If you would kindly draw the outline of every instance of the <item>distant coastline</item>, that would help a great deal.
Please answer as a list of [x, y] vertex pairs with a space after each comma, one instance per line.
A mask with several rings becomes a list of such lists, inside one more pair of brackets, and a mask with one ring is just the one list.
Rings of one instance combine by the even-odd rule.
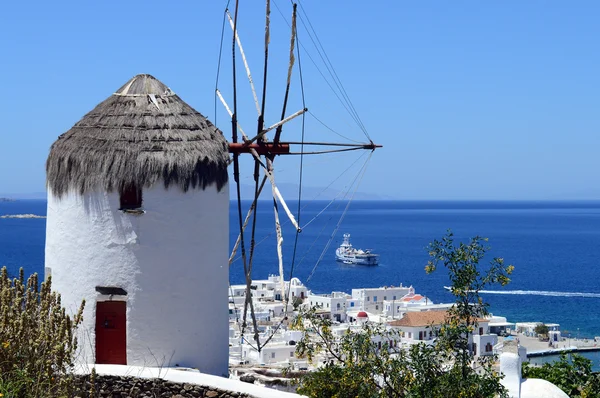
[[[499, 199], [441, 199], [437, 200], [427, 199], [398, 199], [383, 197], [376, 198], [362, 197], [354, 197], [353, 202], [366, 204], [371, 203], [391, 204], [398, 205], [403, 209], [441, 209], [450, 210], [471, 209], [476, 210], [483, 209], [560, 209], [579, 208], [583, 209], [590, 208], [595, 209], [600, 207], [600, 199], [541, 199], [537, 200], [531, 199], [513, 199], [509, 200]], [[24, 202], [33, 201], [47, 201], [45, 194], [24, 194], [11, 197], [0, 197], [0, 203]], [[349, 198], [312, 198], [303, 194], [302, 203], [312, 202], [316, 203], [323, 202], [348, 203]], [[297, 201], [297, 194], [284, 196], [288, 206], [292, 207]], [[272, 203], [273, 198], [260, 196], [259, 203]], [[242, 202], [249, 203], [253, 200], [252, 197], [242, 196]], [[237, 198], [230, 198], [230, 203], [236, 203]]]
[[9, 201], [33, 200], [39, 200], [47, 198], [47, 192], [35, 192], [23, 193], [6, 191], [2, 191], [0, 194], [0, 198], [10, 199]]
[[44, 219], [47, 217], [45, 216], [38, 215], [32, 214], [7, 214], [9, 215], [4, 215], [0, 216], [0, 219]]

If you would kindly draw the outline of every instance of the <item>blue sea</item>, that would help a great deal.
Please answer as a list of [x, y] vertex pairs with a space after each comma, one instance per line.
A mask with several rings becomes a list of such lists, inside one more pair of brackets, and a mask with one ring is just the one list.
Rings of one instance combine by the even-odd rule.
[[[458, 241], [478, 235], [489, 238], [490, 256], [503, 257], [507, 263], [515, 266], [511, 283], [504, 288], [493, 286], [483, 296], [494, 314], [506, 316], [510, 322], [535, 321], [559, 323], [565, 335], [592, 337], [600, 334], [600, 227], [600, 202], [471, 202], [395, 201], [354, 201], [340, 223], [346, 202], [335, 202], [326, 208], [329, 202], [316, 201], [302, 204], [300, 215], [301, 232], [296, 243], [296, 232], [280, 206], [280, 217], [283, 228], [285, 273], [300, 278], [313, 292], [349, 291], [353, 288], [403, 284], [412, 286], [435, 302], [451, 302], [453, 297], [442, 287], [449, 284], [446, 272], [442, 267], [430, 276], [423, 270], [428, 259], [427, 246], [432, 240], [441, 238], [450, 228]], [[43, 271], [45, 230], [45, 219], [0, 219], [0, 265], [6, 265], [14, 275], [21, 266], [28, 273]], [[272, 202], [259, 202], [253, 270], [254, 278], [265, 278], [270, 274], [278, 273]], [[341, 242], [343, 233], [350, 233], [355, 247], [372, 249], [381, 255], [379, 267], [364, 267], [339, 264], [334, 259], [334, 250]], [[45, 215], [46, 202], [38, 200], [22, 200], [13, 202], [0, 202], [0, 215], [29, 213]], [[232, 264], [230, 275], [231, 283], [243, 283], [243, 262], [239, 259]], [[231, 240], [232, 247], [238, 232], [237, 205], [232, 201], [230, 210]], [[250, 233], [245, 237], [248, 257]], [[250, 202], [244, 202], [242, 208], [245, 215]], [[296, 204], [289, 206], [296, 213]]]

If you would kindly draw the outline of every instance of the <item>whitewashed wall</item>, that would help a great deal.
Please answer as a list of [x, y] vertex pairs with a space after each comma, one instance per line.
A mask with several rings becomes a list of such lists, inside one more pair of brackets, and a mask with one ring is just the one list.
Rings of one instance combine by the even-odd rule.
[[46, 239], [46, 267], [51, 269], [54, 289], [62, 294], [63, 304], [73, 313], [83, 298], [87, 301], [80, 345], [81, 351], [80, 362], [93, 363], [95, 354], [95, 302], [106, 300], [95, 291], [95, 286], [117, 286], [127, 290], [127, 360], [129, 365], [152, 366], [178, 365], [197, 368], [206, 373], [218, 375], [227, 375], [228, 355], [228, 238], [229, 196], [227, 187], [218, 192], [215, 187], [183, 193], [179, 188], [166, 189], [161, 185], [143, 191], [144, 215], [133, 215], [120, 212], [118, 194], [96, 193], [83, 196], [71, 194], [58, 200], [49, 192]]

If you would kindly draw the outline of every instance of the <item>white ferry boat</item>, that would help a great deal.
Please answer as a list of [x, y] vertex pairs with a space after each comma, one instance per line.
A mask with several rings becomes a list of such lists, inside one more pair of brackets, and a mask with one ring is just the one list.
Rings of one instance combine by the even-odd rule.
[[365, 250], [353, 248], [352, 244], [350, 242], [350, 234], [347, 233], [343, 235], [344, 241], [336, 251], [336, 260], [342, 262], [346, 264], [367, 265], [371, 266], [378, 265], [379, 258], [379, 254], [374, 254], [369, 250]]

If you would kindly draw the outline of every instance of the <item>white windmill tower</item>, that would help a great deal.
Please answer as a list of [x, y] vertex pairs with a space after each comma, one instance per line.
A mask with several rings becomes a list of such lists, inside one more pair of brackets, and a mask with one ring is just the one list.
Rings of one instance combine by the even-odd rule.
[[219, 130], [201, 114], [188, 105], [162, 83], [150, 75], [138, 75], [93, 109], [52, 145], [47, 162], [48, 207], [45, 258], [46, 274], [52, 276], [54, 288], [61, 293], [63, 306], [74, 311], [85, 298], [86, 304], [80, 335], [81, 362], [157, 366], [189, 366], [214, 375], [226, 375], [228, 363], [228, 326], [227, 315], [229, 200], [227, 179], [228, 151], [227, 142]]

